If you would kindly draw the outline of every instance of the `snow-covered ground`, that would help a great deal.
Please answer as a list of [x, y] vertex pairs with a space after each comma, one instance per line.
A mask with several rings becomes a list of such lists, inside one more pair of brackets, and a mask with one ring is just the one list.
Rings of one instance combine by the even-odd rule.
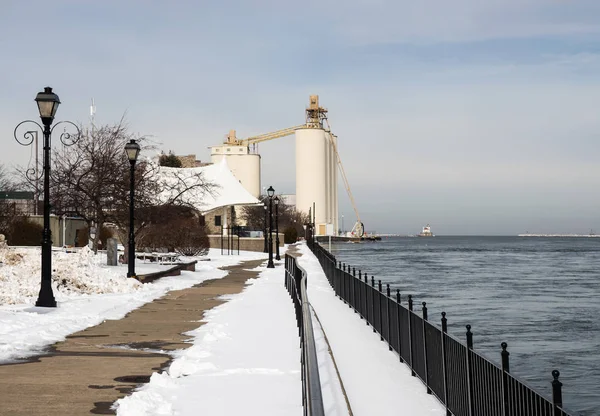
[[[298, 335], [291, 301], [283, 285], [283, 266], [278, 261], [275, 269], [260, 268], [260, 278], [250, 282], [243, 292], [229, 297], [230, 301], [215, 308], [206, 317], [207, 324], [188, 334], [193, 337], [193, 346], [181, 352], [166, 371], [152, 374], [151, 381], [127, 397], [116, 402], [118, 415], [127, 416], [172, 415], [190, 416], [198, 414], [217, 415], [302, 415]], [[426, 394], [426, 389], [379, 339], [365, 323], [335, 296], [317, 260], [306, 246], [302, 245], [300, 263], [308, 272], [309, 299], [325, 330], [325, 336], [318, 322], [314, 322], [322, 390], [326, 416], [345, 416], [349, 414], [339, 378], [329, 350], [331, 348], [346, 391], [352, 412], [357, 416], [387, 415], [442, 416], [446, 412], [436, 399]]]
[[239, 294], [225, 297], [230, 301], [214, 308], [205, 315], [205, 325], [187, 333], [193, 340], [193, 346], [180, 352], [166, 371], [152, 374], [150, 382], [131, 395], [116, 402], [117, 415], [126, 416], [159, 415], [259, 415], [263, 416], [302, 415], [299, 337], [292, 302], [284, 286], [283, 260], [275, 262], [276, 268], [259, 267], [260, 278], [248, 281], [246, 288]]
[[[182, 272], [181, 276], [166, 277], [144, 285], [133, 279], [126, 278], [127, 265], [106, 266], [106, 254], [95, 255], [89, 249], [85, 248], [75, 253], [53, 251], [53, 277], [59, 277], [57, 285], [53, 283], [53, 291], [58, 304], [57, 308], [40, 308], [34, 306], [39, 292], [41, 259], [39, 248], [11, 248], [0, 250], [0, 353], [0, 363], [10, 362], [41, 353], [43, 349], [73, 333], [98, 324], [105, 320], [120, 319], [129, 312], [163, 295], [169, 291], [190, 287], [205, 280], [224, 277], [226, 273], [217, 267], [236, 264], [244, 260], [267, 258], [264, 253], [242, 252], [240, 256], [221, 256], [220, 249], [211, 250], [205, 258], [211, 261], [198, 261], [195, 272]], [[170, 267], [136, 261], [136, 270], [138, 274], [150, 273]]]
[[355, 416], [384, 415], [445, 416], [445, 410], [436, 398], [427, 394], [425, 386], [417, 379], [411, 376], [409, 368], [400, 362], [397, 355], [389, 351], [387, 344], [380, 341], [379, 335], [374, 333], [356, 313], [336, 297], [317, 259], [306, 245], [301, 245], [300, 250], [303, 256], [298, 259], [299, 265], [306, 269], [308, 298], [325, 331], [346, 392], [352, 412]]
[[[260, 278], [249, 281], [241, 293], [227, 297], [228, 301], [205, 313], [203, 325], [188, 333], [193, 344], [190, 348], [174, 352], [169, 369], [153, 374], [149, 382], [114, 404], [118, 415], [132, 416], [169, 415], [302, 415], [299, 340], [291, 299], [284, 288], [283, 259], [275, 269], [257, 268]], [[246, 260], [267, 258], [263, 253], [242, 252], [240, 256], [220, 256], [220, 250], [212, 250], [207, 257], [212, 261], [197, 263], [197, 272], [184, 272], [181, 276], [167, 277], [142, 285], [131, 279], [126, 279], [126, 266], [105, 267], [105, 256], [95, 256], [89, 252], [54, 254], [53, 266], [67, 280], [68, 286], [55, 288], [58, 308], [33, 308], [39, 286], [39, 249], [24, 253], [18, 250], [22, 260], [4, 259], [0, 271], [0, 289], [5, 297], [0, 309], [0, 361], [9, 361], [34, 354], [69, 334], [109, 319], [119, 319], [128, 312], [172, 290], [185, 288], [207, 279], [223, 277], [226, 273], [216, 268]], [[318, 322], [314, 323], [321, 381], [326, 414], [330, 416], [345, 416], [349, 414], [337, 371], [339, 371], [353, 415], [444, 415], [443, 408], [409, 372], [355, 313], [336, 298], [316, 259], [305, 245], [300, 245], [303, 256], [298, 260], [308, 273], [308, 295], [315, 312], [324, 329], [325, 335]], [[135, 268], [148, 273], [158, 266], [140, 263]], [[329, 349], [335, 358], [336, 370]]]

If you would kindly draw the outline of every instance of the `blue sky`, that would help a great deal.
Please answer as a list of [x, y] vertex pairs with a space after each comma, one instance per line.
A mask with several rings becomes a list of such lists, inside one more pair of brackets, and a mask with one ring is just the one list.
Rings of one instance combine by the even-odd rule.
[[[546, 0], [364, 1], [360, 0], [287, 2], [277, 1], [109, 1], [57, 0], [53, 2], [0, 0], [0, 79], [4, 80], [0, 101], [0, 129], [4, 142], [0, 164], [27, 164], [31, 150], [19, 146], [11, 136], [16, 123], [36, 116], [35, 92], [49, 84], [63, 100], [57, 118], [87, 122], [91, 97], [96, 100], [98, 123], [114, 123], [125, 113], [132, 131], [151, 136], [165, 149], [209, 160], [208, 146], [219, 143], [229, 129], [237, 129], [239, 138], [302, 124], [309, 94], [317, 94], [328, 109], [333, 130], [339, 137], [341, 155], [366, 229], [382, 232], [416, 233], [428, 222], [437, 234], [513, 234], [521, 232], [600, 232], [600, 168], [597, 162], [600, 151], [600, 3], [586, 0]], [[288, 193], [294, 193], [293, 137], [262, 144], [263, 184]], [[340, 206], [347, 226], [354, 215], [344, 191], [340, 188]]]

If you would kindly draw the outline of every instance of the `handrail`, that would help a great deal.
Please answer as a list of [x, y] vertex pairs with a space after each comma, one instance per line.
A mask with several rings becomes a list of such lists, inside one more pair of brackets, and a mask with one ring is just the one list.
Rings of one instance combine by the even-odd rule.
[[381, 280], [376, 284], [374, 276], [369, 277], [353, 267], [337, 261], [335, 257], [315, 241], [309, 241], [308, 246], [318, 259], [328, 280], [337, 296], [355, 310], [389, 347], [398, 354], [400, 361], [409, 366], [412, 375], [421, 379], [427, 388], [427, 393], [435, 395], [446, 408], [448, 415], [459, 416], [485, 415], [490, 416], [512, 416], [518, 414], [534, 414], [542, 416], [570, 416], [575, 414], [563, 407], [562, 384], [559, 380], [560, 373], [556, 370], [552, 371], [552, 399], [547, 398], [510, 373], [509, 354], [506, 343], [501, 343], [501, 367], [473, 349], [473, 335], [470, 325], [466, 325], [466, 345], [448, 333], [446, 314], [442, 312], [441, 329], [429, 321], [426, 302], [422, 302], [422, 318], [413, 308], [413, 296], [408, 295], [408, 307], [402, 304], [399, 289], [393, 297], [389, 284], [383, 290]]
[[302, 397], [303, 401], [304, 413], [307, 416], [324, 416], [324, 410], [318, 364], [310, 307], [306, 290], [307, 280], [307, 274], [305, 270], [297, 264], [296, 258], [286, 253], [285, 258], [285, 285], [293, 301], [295, 308], [297, 323], [299, 330], [301, 353], [301, 368], [303, 389], [303, 393]]

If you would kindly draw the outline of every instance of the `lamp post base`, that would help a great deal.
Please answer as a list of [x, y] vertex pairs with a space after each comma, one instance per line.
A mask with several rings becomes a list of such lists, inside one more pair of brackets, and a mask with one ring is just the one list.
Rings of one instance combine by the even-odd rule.
[[52, 292], [52, 290], [50, 287], [49, 289], [42, 286], [39, 293], [38, 299], [36, 302], [35, 306], [42, 307], [55, 307], [58, 305], [57, 304]]
[[270, 259], [267, 265], [267, 268], [273, 268], [275, 267], [273, 262], [272, 259]]

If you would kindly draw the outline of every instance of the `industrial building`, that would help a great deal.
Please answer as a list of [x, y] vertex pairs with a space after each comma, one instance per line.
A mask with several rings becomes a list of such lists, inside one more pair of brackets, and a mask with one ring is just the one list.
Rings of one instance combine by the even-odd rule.
[[300, 125], [244, 139], [237, 139], [235, 130], [231, 130], [223, 143], [210, 147], [212, 163], [217, 164], [225, 159], [233, 174], [250, 194], [257, 199], [261, 193], [261, 157], [256, 147], [258, 143], [295, 134], [296, 168], [296, 185], [295, 204], [297, 211], [311, 214], [315, 224], [315, 235], [320, 236], [330, 235], [337, 236], [339, 227], [338, 220], [339, 209], [338, 202], [338, 166], [357, 218], [350, 235], [360, 238], [364, 233], [362, 224], [356, 208], [337, 148], [338, 142], [337, 136], [332, 133], [327, 120], [327, 109], [320, 107], [318, 95], [312, 95], [305, 113], [305, 123]]

